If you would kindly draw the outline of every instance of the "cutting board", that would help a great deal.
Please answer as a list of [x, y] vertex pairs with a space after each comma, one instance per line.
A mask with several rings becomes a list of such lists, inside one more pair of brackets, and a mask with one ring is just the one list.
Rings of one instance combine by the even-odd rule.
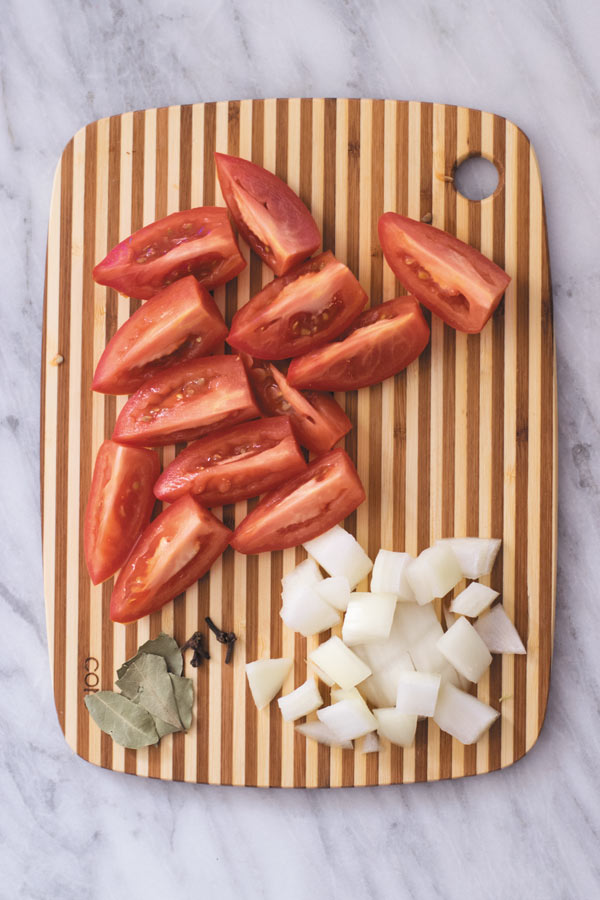
[[[533, 148], [519, 127], [499, 116], [459, 107], [427, 103], [357, 99], [272, 99], [199, 104], [146, 110], [99, 120], [80, 130], [65, 148], [55, 176], [48, 235], [41, 404], [41, 467], [44, 574], [49, 650], [58, 718], [69, 746], [85, 760], [118, 771], [173, 780], [259, 786], [351, 786], [434, 780], [486, 772], [511, 765], [533, 747], [542, 726], [548, 693], [553, 637], [556, 557], [556, 387], [550, 280], [541, 180]], [[465, 747], [426, 720], [419, 725], [415, 747], [404, 751], [385, 742], [376, 755], [327, 748], [305, 740], [281, 719], [277, 705], [258, 713], [247, 690], [243, 664], [259, 657], [293, 656], [295, 663], [283, 692], [305, 681], [307, 653], [329, 634], [306, 640], [283, 627], [280, 617], [280, 578], [304, 557], [302, 549], [245, 557], [229, 549], [200, 582], [161, 611], [130, 626], [113, 625], [108, 617], [112, 581], [94, 588], [88, 577], [83, 556], [82, 523], [95, 455], [102, 440], [110, 436], [123, 399], [91, 393], [92, 372], [106, 342], [139, 304], [93, 283], [91, 270], [113, 245], [143, 225], [179, 209], [223, 203], [212, 160], [215, 149], [249, 158], [277, 173], [304, 199], [321, 229], [324, 246], [352, 268], [375, 304], [403, 293], [382, 256], [377, 237], [378, 215], [391, 209], [435, 224], [473, 245], [506, 269], [512, 280], [502, 304], [481, 335], [465, 336], [433, 318], [431, 344], [409, 369], [373, 388], [336, 395], [355, 425], [344, 441], [367, 490], [367, 500], [345, 523], [373, 558], [380, 547], [417, 553], [442, 535], [502, 536], [502, 553], [488, 582], [503, 595], [504, 606], [526, 644], [527, 656], [496, 656], [476, 693], [502, 712], [494, 727], [476, 745]], [[196, 690], [195, 718], [189, 734], [164, 737], [157, 747], [135, 752], [118, 747], [92, 723], [83, 702], [87, 692], [113, 688], [116, 667], [162, 629], [182, 642], [203, 625], [206, 614], [239, 636], [231, 666], [224, 663], [224, 648], [211, 640], [211, 661], [196, 670], [185, 664]], [[469, 202], [454, 189], [454, 166], [474, 153], [493, 159], [501, 175], [495, 193], [481, 202]], [[248, 266], [238, 278], [214, 294], [227, 319], [273, 275], [242, 245]], [[231, 528], [241, 521], [256, 500], [217, 511]], [[173, 459], [173, 447], [161, 451], [165, 463]]]

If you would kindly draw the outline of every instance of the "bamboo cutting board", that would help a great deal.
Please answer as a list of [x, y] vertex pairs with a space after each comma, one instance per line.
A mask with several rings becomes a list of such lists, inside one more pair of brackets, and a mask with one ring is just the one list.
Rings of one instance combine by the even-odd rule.
[[[42, 375], [41, 428], [42, 523], [47, 628], [58, 718], [68, 743], [83, 759], [114, 770], [167, 779], [238, 785], [341, 786], [423, 781], [487, 772], [512, 764], [534, 744], [542, 725], [548, 693], [553, 636], [556, 554], [556, 384], [549, 269], [541, 181], [534, 152], [525, 134], [504, 118], [464, 108], [426, 103], [371, 100], [273, 99], [151, 109], [96, 121], [79, 131], [66, 147], [56, 173], [49, 223]], [[281, 717], [277, 707], [257, 713], [245, 684], [244, 663], [258, 657], [293, 656], [296, 662], [283, 692], [306, 680], [306, 655], [320, 640], [292, 634], [280, 620], [280, 578], [305, 556], [302, 549], [245, 557], [228, 550], [205, 578], [162, 611], [127, 627], [110, 623], [108, 609], [112, 581], [94, 588], [88, 577], [82, 551], [82, 522], [96, 450], [110, 432], [124, 400], [90, 392], [93, 369], [108, 339], [138, 305], [93, 282], [90, 271], [114, 244], [145, 224], [182, 208], [223, 203], [212, 158], [215, 149], [252, 159], [280, 175], [307, 203], [323, 233], [323, 245], [352, 268], [375, 304], [403, 293], [382, 257], [377, 238], [377, 217], [388, 209], [429, 220], [480, 249], [513, 276], [503, 303], [481, 335], [466, 337], [433, 318], [431, 344], [408, 370], [378, 386], [337, 396], [355, 425], [345, 441], [367, 491], [368, 500], [345, 523], [373, 558], [380, 546], [416, 553], [443, 535], [502, 536], [504, 546], [491, 578], [527, 646], [527, 656], [496, 658], [478, 687], [478, 697], [501, 710], [501, 717], [476, 746], [464, 747], [429, 722], [420, 723], [415, 747], [404, 751], [385, 742], [381, 752], [367, 756], [305, 742]], [[182, 642], [204, 624], [204, 615], [239, 635], [232, 666], [224, 666], [223, 648], [211, 641], [211, 663], [185, 672], [194, 679], [198, 706], [190, 733], [165, 736], [157, 747], [135, 752], [118, 747], [92, 723], [83, 702], [87, 691], [113, 688], [116, 668], [161, 628]], [[455, 164], [473, 153], [494, 160], [501, 175], [495, 194], [481, 202], [470, 202], [455, 191], [452, 176]], [[249, 265], [238, 278], [214, 294], [227, 319], [273, 275], [241, 244]], [[221, 510], [230, 528], [241, 521], [252, 501]], [[173, 459], [174, 448], [163, 449], [164, 463]]]

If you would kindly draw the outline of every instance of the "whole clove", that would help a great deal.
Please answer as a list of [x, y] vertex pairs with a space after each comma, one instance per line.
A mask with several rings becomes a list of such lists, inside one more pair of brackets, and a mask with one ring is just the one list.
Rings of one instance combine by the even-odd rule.
[[192, 667], [197, 667], [201, 665], [204, 659], [209, 659], [210, 655], [207, 648], [204, 645], [204, 635], [200, 632], [197, 631], [180, 648], [182, 652], [188, 649], [194, 650], [191, 662]]
[[236, 635], [232, 632], [226, 632], [216, 626], [210, 617], [205, 617], [205, 621], [219, 642], [227, 645], [227, 649], [224, 663], [228, 664], [232, 661], [234, 643], [237, 639]]

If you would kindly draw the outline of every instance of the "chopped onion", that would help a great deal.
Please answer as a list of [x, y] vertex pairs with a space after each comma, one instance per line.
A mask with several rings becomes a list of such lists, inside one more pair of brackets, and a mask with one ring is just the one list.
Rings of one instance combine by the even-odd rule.
[[463, 538], [449, 538], [438, 540], [436, 546], [445, 544], [451, 548], [457, 557], [463, 576], [474, 580], [491, 573], [493, 566], [501, 545], [501, 539], [490, 539], [471, 537]]
[[283, 621], [291, 630], [300, 632], [303, 636], [307, 637], [329, 629], [340, 622], [340, 614], [320, 597], [312, 588], [304, 588], [302, 592], [294, 593], [290, 596], [286, 595], [280, 614]]
[[316, 586], [323, 578], [318, 566], [313, 559], [307, 558], [282, 578], [282, 587], [283, 593], [292, 592], [299, 588], [311, 588]]
[[474, 628], [482, 639], [491, 653], [526, 654], [526, 649], [515, 627], [507, 615], [502, 604], [498, 604], [476, 622]]
[[346, 531], [341, 526], [337, 525], [328, 531], [303, 545], [309, 554], [332, 576], [344, 575], [348, 580], [352, 589], [372, 570], [372, 562], [353, 536]]
[[245, 669], [250, 690], [255, 703], [259, 710], [265, 708], [281, 689], [285, 680], [292, 668], [293, 660], [289, 658], [278, 658], [274, 659], [265, 659], [253, 661], [246, 664]]
[[447, 632], [440, 637], [437, 642], [437, 648], [458, 672], [476, 684], [492, 661], [491, 655], [484, 642], [472, 625], [463, 617], [459, 617]]
[[345, 611], [347, 607], [350, 597], [350, 585], [347, 578], [343, 575], [327, 577], [316, 585], [315, 589], [321, 598], [332, 606], [341, 611]]
[[435, 631], [441, 635], [441, 626], [436, 614], [435, 609], [431, 604], [420, 606], [415, 603], [397, 603], [394, 622], [392, 628], [393, 632], [397, 631], [404, 641], [404, 648], [409, 649], [420, 641], [429, 631]]
[[309, 678], [306, 682], [290, 693], [283, 696], [277, 700], [283, 717], [287, 721], [293, 721], [307, 715], [322, 706], [323, 701], [314, 678]]
[[494, 600], [499, 596], [499, 592], [493, 590], [485, 585], [473, 581], [469, 586], [455, 597], [451, 602], [450, 609], [453, 612], [475, 618], [491, 605]]
[[361, 704], [366, 703], [356, 687], [354, 687], [347, 689], [333, 687], [331, 691], [331, 702], [334, 703], [346, 699], [355, 701]]
[[380, 740], [376, 732], [374, 731], [368, 733], [361, 738], [357, 740], [357, 745], [355, 748], [357, 752], [364, 754], [375, 752], [379, 752], [381, 748]]
[[389, 636], [396, 606], [396, 595], [392, 593], [355, 592], [351, 594], [344, 620], [342, 630], [342, 638], [347, 645], [363, 644], [372, 641], [384, 640]]
[[432, 716], [435, 710], [441, 679], [439, 674], [411, 671], [401, 673], [398, 685], [396, 707], [399, 712], [409, 715], [426, 716]]
[[446, 629], [450, 628], [457, 618], [457, 615], [448, 608], [449, 607], [444, 606], [444, 618]]
[[316, 712], [320, 721], [324, 722], [333, 733], [339, 741], [353, 740], [360, 737], [377, 728], [377, 721], [366, 705], [361, 705], [353, 699], [344, 699], [330, 706], [323, 707]]
[[332, 637], [316, 648], [308, 655], [308, 659], [315, 664], [338, 685], [344, 689], [349, 689], [362, 681], [371, 674], [371, 669], [336, 636]]
[[417, 716], [404, 714], [398, 711], [395, 707], [389, 708], [377, 708], [372, 711], [377, 723], [377, 733], [381, 736], [387, 738], [390, 742], [406, 748], [411, 746], [414, 742], [415, 738], [417, 722]]
[[329, 676], [317, 665], [312, 661], [308, 659], [308, 666], [312, 669], [319, 679], [325, 683], [329, 687], [335, 686], [335, 681]]
[[462, 578], [462, 573], [457, 559], [450, 547], [443, 544], [438, 544], [422, 551], [417, 558], [406, 567], [406, 577], [414, 593], [418, 604], [423, 605], [431, 602], [436, 598], [440, 598], [446, 595]]
[[317, 721], [303, 723], [295, 726], [295, 731], [308, 738], [333, 747], [339, 747], [343, 749], [352, 749], [352, 743], [349, 741], [340, 742], [329, 728], [323, 722]]
[[381, 549], [378, 553], [373, 566], [370, 589], [374, 592], [395, 593], [400, 602], [415, 602], [415, 597], [406, 577], [406, 569], [409, 563], [415, 560], [410, 554], [403, 552], [398, 552]]
[[476, 742], [489, 728], [499, 715], [497, 711], [470, 694], [460, 690], [451, 684], [446, 683], [441, 685], [435, 712], [433, 717], [438, 726], [464, 744], [471, 744]]
[[362, 654], [366, 650], [380, 645], [377, 644], [369, 644], [362, 647], [354, 647], [356, 653], [361, 649], [361, 656], [370, 666], [373, 670], [373, 674], [360, 684], [359, 690], [368, 702], [374, 707], [393, 706], [396, 700], [398, 680], [401, 673], [405, 671], [414, 671], [414, 667], [408, 651], [401, 651], [397, 658], [375, 669], [369, 661], [370, 657]]

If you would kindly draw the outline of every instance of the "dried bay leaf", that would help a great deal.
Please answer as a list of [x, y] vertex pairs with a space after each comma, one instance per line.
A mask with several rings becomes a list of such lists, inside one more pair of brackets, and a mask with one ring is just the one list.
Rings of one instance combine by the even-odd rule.
[[171, 680], [177, 705], [179, 717], [181, 721], [184, 731], [189, 730], [192, 720], [192, 714], [194, 697], [193, 684], [192, 679], [170, 673], [169, 676]]
[[158, 742], [159, 737], [153, 717], [149, 712], [123, 695], [112, 691], [102, 691], [87, 695], [84, 702], [90, 714], [100, 729], [110, 735], [115, 742], [128, 749], [138, 749]]
[[161, 656], [165, 659], [168, 671], [181, 676], [183, 669], [183, 655], [174, 638], [162, 632], [155, 638], [147, 641], [140, 646], [135, 656], [126, 661], [117, 671], [118, 678], [121, 679], [129, 667], [142, 653], [146, 653]]
[[164, 657], [146, 653], [142, 653], [132, 660], [125, 673], [117, 680], [116, 684], [127, 698], [146, 709], [151, 715], [161, 719], [179, 731], [182, 727], [172, 682], [169, 675]]

